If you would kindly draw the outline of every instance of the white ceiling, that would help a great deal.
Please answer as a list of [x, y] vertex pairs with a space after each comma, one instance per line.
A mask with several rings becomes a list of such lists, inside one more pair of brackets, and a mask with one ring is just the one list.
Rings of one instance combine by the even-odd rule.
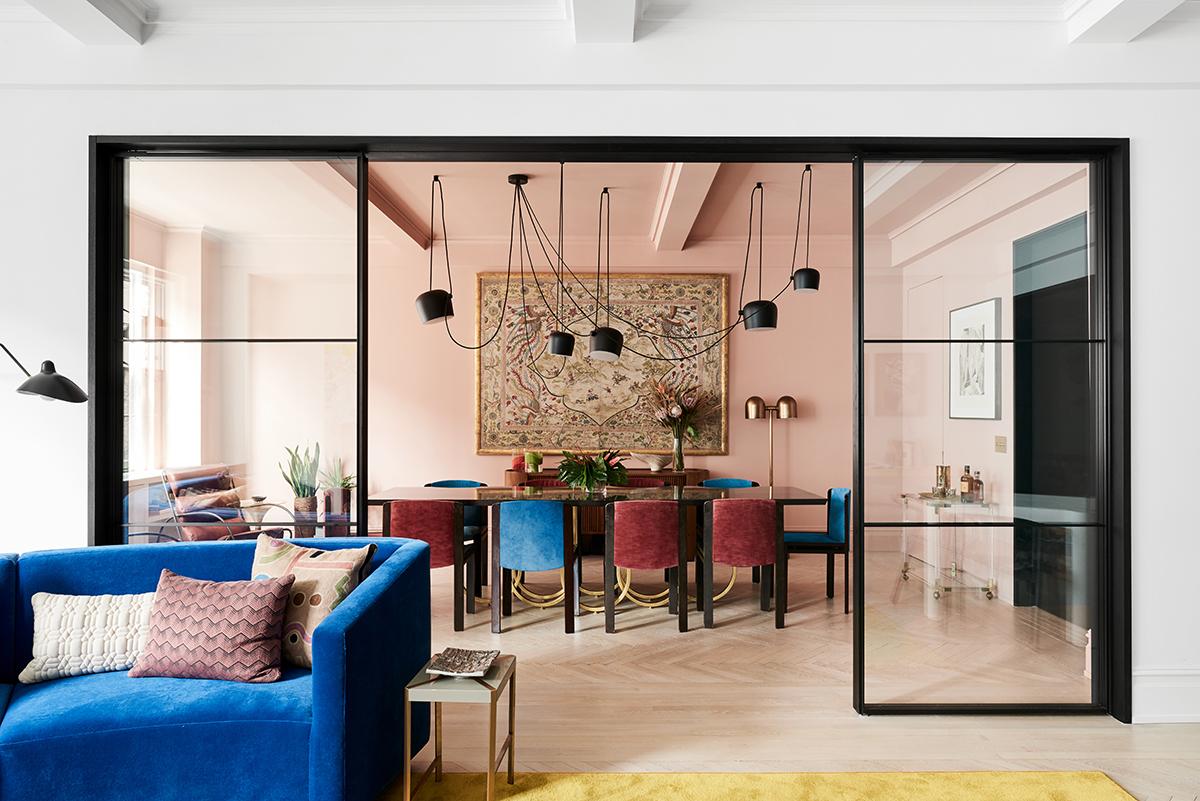
[[[93, 12], [72, 10], [72, 6], [91, 6], [110, 17], [131, 17], [141, 22], [143, 40], [159, 30], [221, 25], [256, 24], [275, 25], [410, 22], [512, 22], [558, 24], [569, 37], [575, 20], [586, 16], [573, 10], [577, 4], [597, 3], [611, 13], [628, 13], [637, 19], [635, 39], [658, 32], [665, 26], [701, 23], [838, 21], [853, 22], [1049, 22], [1069, 28], [1069, 20], [1107, 15], [1121, 23], [1123, 32], [1143, 25], [1200, 20], [1200, 0], [921, 0], [350, 0], [341, 3], [334, 0], [0, 0], [0, 22], [27, 22], [48, 17], [62, 25], [62, 19]], [[1134, 39], [1143, 29], [1127, 35]]]

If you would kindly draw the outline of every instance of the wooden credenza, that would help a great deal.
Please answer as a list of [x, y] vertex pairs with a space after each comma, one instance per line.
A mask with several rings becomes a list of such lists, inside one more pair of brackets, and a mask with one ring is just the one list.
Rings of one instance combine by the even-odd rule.
[[[695, 486], [709, 477], [709, 471], [705, 469], [686, 469], [682, 471], [666, 470], [652, 471], [647, 468], [627, 468], [628, 476], [633, 477], [644, 477], [657, 478], [665, 482], [667, 486]], [[603, 536], [605, 525], [603, 507], [586, 507], [581, 509], [580, 534]], [[557, 469], [545, 470], [533, 473], [522, 470], [507, 469], [505, 473], [505, 486], [518, 486], [532, 478], [557, 479]], [[689, 530], [694, 525], [689, 520]]]

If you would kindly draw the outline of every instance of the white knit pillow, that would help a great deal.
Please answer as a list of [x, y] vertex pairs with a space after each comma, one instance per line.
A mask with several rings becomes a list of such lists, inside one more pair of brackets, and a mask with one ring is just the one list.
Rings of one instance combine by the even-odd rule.
[[31, 599], [34, 618], [32, 660], [19, 676], [20, 683], [30, 684], [63, 677], [131, 669], [146, 641], [155, 592], [149, 594], [81, 596], [35, 593]]

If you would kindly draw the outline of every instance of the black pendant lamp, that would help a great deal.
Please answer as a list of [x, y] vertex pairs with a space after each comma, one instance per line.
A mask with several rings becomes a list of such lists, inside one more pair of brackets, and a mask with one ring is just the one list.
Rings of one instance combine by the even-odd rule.
[[[452, 288], [445, 221], [444, 199], [439, 176], [435, 175], [432, 180], [431, 187], [430, 222], [429, 289], [418, 296], [416, 300], [416, 308], [422, 323], [427, 325], [446, 321], [454, 316], [452, 300]], [[435, 215], [435, 189], [442, 202], [442, 239], [446, 257], [447, 275], [449, 290], [433, 289], [434, 245], [432, 239], [436, 230]]]
[[[561, 321], [563, 317], [564, 269], [563, 249], [564, 231], [564, 164], [560, 162], [559, 212], [558, 227], [558, 243], [557, 256], [558, 265], [556, 273], [557, 314], [556, 321]], [[575, 338], [572, 333], [560, 330], [553, 330], [549, 335], [548, 350], [553, 355], [565, 357], [569, 357], [573, 354], [575, 345]]]
[[[797, 292], [819, 292], [820, 278], [820, 272], [816, 269], [809, 266], [811, 235], [812, 187], [813, 174], [811, 166], [807, 164], [801, 178], [800, 199], [797, 216], [796, 234], [793, 252], [792, 267], [793, 271], [792, 278], [793, 289]], [[805, 266], [799, 270], [795, 269], [801, 212], [804, 206], [804, 180], [807, 175], [808, 181], [808, 196], [807, 219], [805, 235], [806, 241]]]
[[758, 195], [759, 205], [759, 229], [758, 272], [759, 298], [744, 305], [741, 311], [744, 326], [747, 331], [771, 331], [776, 329], [778, 320], [778, 308], [773, 301], [763, 299], [762, 294], [763, 226], [763, 198], [764, 194], [762, 182], [757, 182], [751, 193], [750, 220], [748, 232], [746, 260], [748, 266], [753, 231], [754, 209], [754, 197]]
[[37, 395], [49, 400], [60, 400], [72, 403], [85, 402], [88, 398], [87, 394], [69, 378], [57, 373], [52, 361], [43, 361], [39, 373], [32, 375], [1, 342], [0, 347], [27, 377], [17, 388], [17, 392], [28, 395]]
[[[617, 361], [623, 348], [623, 334], [611, 326], [611, 233], [611, 200], [608, 187], [604, 187], [600, 195], [597, 253], [597, 260], [594, 327], [589, 340], [589, 357], [598, 361]], [[604, 244], [606, 286], [605, 293], [606, 326], [599, 326], [599, 312], [601, 305], [601, 247]]]

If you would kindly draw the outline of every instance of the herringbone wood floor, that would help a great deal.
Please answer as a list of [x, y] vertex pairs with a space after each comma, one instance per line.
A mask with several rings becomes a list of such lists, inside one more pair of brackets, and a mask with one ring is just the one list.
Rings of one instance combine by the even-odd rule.
[[[715, 606], [717, 628], [704, 631], [700, 614], [691, 611], [691, 632], [680, 634], [665, 610], [632, 609], [618, 614], [616, 635], [605, 635], [602, 615], [584, 615], [574, 635], [563, 634], [561, 609], [528, 609], [516, 601], [504, 635], [491, 635], [487, 607], [468, 619], [466, 632], [453, 633], [449, 569], [433, 573], [433, 646], [493, 647], [519, 655], [517, 769], [528, 771], [668, 771], [1103, 770], [1143, 801], [1196, 801], [1200, 786], [1200, 725], [1123, 725], [1103, 716], [1008, 717], [856, 716], [851, 707], [851, 617], [842, 614], [840, 561], [836, 599], [825, 599], [823, 558], [794, 556], [790, 565], [788, 627], [773, 629], [773, 615], [758, 610], [756, 589], [744, 573], [730, 596]], [[962, 594], [931, 616], [919, 590], [882, 581], [868, 591], [869, 608], [882, 610], [867, 649], [871, 700], [954, 700], [961, 687], [992, 694], [996, 700], [1085, 700], [1081, 650], [1048, 636], [1010, 606]], [[446, 705], [444, 715], [447, 770], [480, 772], [486, 762], [486, 711], [483, 707]], [[588, 583], [599, 580], [600, 562], [592, 556], [584, 569]], [[869, 575], [886, 575], [884, 566], [869, 565]], [[414, 763], [426, 765], [429, 748]], [[655, 577], [639, 576], [649, 586]]]

